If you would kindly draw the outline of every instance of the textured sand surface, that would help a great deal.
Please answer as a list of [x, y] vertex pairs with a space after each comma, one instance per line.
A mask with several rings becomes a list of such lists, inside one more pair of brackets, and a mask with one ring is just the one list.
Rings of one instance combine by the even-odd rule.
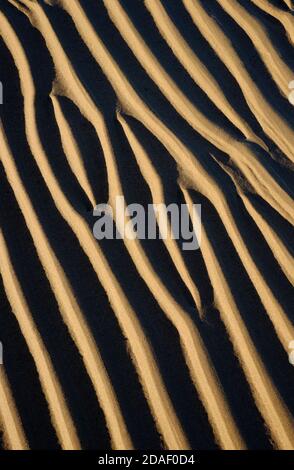
[[[0, 0], [0, 79], [3, 85], [3, 103], [0, 108], [0, 340], [3, 344], [4, 362], [0, 367], [0, 424], [2, 449], [216, 449], [294, 449], [294, 368], [289, 362], [289, 343], [294, 340], [293, 316], [293, 220], [294, 107], [289, 103], [289, 84], [294, 78], [294, 22], [292, 1], [255, 0]], [[115, 206], [117, 196], [123, 195], [127, 204], [187, 204], [192, 218], [193, 204], [201, 204], [202, 234], [200, 250], [183, 251], [181, 241], [172, 238], [149, 240], [127, 239], [97, 241], [93, 235], [93, 207], [102, 202]], [[164, 215], [156, 214], [159, 233], [164, 233]], [[113, 215], [116, 226], [129, 222]]]

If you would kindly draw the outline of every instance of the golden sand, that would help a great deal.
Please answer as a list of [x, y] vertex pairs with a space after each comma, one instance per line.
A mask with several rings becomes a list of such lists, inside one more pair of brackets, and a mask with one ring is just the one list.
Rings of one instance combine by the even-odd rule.
[[[46, 1], [8, 0], [9, 10], [0, 7], [0, 32], [2, 40], [12, 59], [19, 82], [23, 101], [24, 135], [33, 162], [60, 218], [71, 231], [77, 246], [106, 295], [113, 315], [124, 339], [128, 357], [162, 446], [168, 449], [190, 449], [195, 436], [190, 435], [163, 366], [153, 345], [155, 331], [147, 330], [138, 311], [103, 248], [94, 238], [86, 216], [73, 203], [63, 184], [65, 176], [56, 172], [50, 152], [42, 140], [37, 103], [39, 91], [35, 76], [36, 63], [32, 63], [29, 52], [32, 45], [21, 40], [21, 35], [11, 18], [12, 12], [36, 32], [54, 67], [54, 79], [46, 101], [52, 112], [58, 132], [60, 155], [91, 209], [99, 202], [115, 205], [115, 198], [125, 193], [125, 183], [116, 138], [126, 145], [154, 204], [167, 204], [166, 182], [153, 159], [164, 161], [160, 154], [153, 155], [133, 123], [140, 123], [154, 140], [158, 140], [177, 169], [177, 178], [173, 183], [177, 193], [190, 208], [198, 194], [205, 198], [217, 213], [227, 240], [231, 245], [247, 283], [244, 289], [254, 293], [254, 297], [282, 350], [286, 364], [289, 344], [294, 338], [294, 329], [289, 313], [290, 299], [273, 289], [272, 274], [252, 249], [256, 233], [261, 238], [282, 285], [293, 284], [293, 256], [282, 227], [293, 225], [294, 215], [291, 193], [282, 175], [294, 168], [294, 125], [287, 117], [290, 112], [288, 83], [294, 78], [293, 71], [261, 20], [236, 0], [217, 0], [218, 7], [231, 18], [246, 37], [248, 50], [253, 48], [273, 85], [272, 93], [288, 107], [287, 115], [271, 102], [239, 54], [235, 43], [200, 0], [183, 0], [181, 7], [189, 22], [222, 64], [238, 88], [242, 110], [221, 85], [204, 56], [200, 57], [178, 22], [172, 16], [163, 0], [143, 0], [140, 7], [183, 72], [223, 117], [216, 120], [191, 98], [183, 77], [183, 87], [150, 45], [150, 36], [133, 19], [124, 3], [117, 0], [104, 0], [96, 4], [97, 14], [103, 11], [133, 60], [177, 117], [178, 121], [164, 117], [139, 90], [130, 68], [122, 65], [86, 9], [86, 2], [75, 0]], [[246, 384], [246, 389], [270, 446], [282, 449], [294, 449], [294, 430], [290, 398], [283, 392], [260, 347], [251, 336], [247, 319], [254, 317], [255, 311], [244, 311], [236, 294], [236, 281], [226, 271], [220, 252], [218, 233], [212, 240], [204, 210], [200, 254], [208, 280], [207, 289], [213, 292], [213, 305], [205, 304], [199, 266], [192, 271], [185, 255], [171, 235], [161, 241], [172, 267], [174, 275], [191, 300], [181, 302], [140, 240], [123, 239], [121, 243], [136, 276], [146, 286], [146, 293], [176, 334], [187, 379], [202, 407], [215, 445], [223, 449], [245, 449], [250, 447], [240, 425], [240, 418], [233, 405], [207, 340], [202, 335], [203, 328], [209, 324], [208, 310], [214, 308], [224, 327], [232, 352]], [[0, 157], [5, 176], [11, 188], [58, 308], [60, 317], [79, 355], [104, 418], [111, 448], [132, 449], [138, 446], [126, 408], [128, 404], [121, 402], [119, 388], [104, 360], [103, 347], [97, 340], [84, 311], [73, 281], [55, 250], [54, 245], [30, 197], [30, 190], [14, 155], [14, 147], [7, 132], [4, 113], [0, 130]], [[23, 286], [10, 252], [8, 240], [0, 228], [0, 271], [6, 296], [37, 371], [41, 388], [58, 444], [64, 449], [81, 449], [83, 445], [72, 407], [55, 369], [55, 364], [30, 311], [29, 295]], [[100, 91], [95, 79], [90, 85], [75, 61], [75, 45], [70, 51], [68, 42], [56, 25], [52, 11], [66, 15], [82, 48], [88, 52], [83, 60], [94, 62], [115, 94], [117, 102], [111, 111], [112, 122], [117, 130], [116, 137], [110, 127], [109, 118], [97, 101]], [[102, 153], [108, 181], [97, 181], [97, 186], [107, 185], [109, 201], [98, 201], [77, 131], [73, 128], [63, 105], [65, 99], [79, 111], [81, 119], [90, 124]], [[26, 437], [21, 408], [16, 402], [4, 368], [0, 365], [0, 422], [3, 433], [3, 445], [9, 449], [25, 449], [33, 447]], [[280, 9], [267, 0], [252, 0], [252, 4], [279, 25], [283, 32], [283, 40], [293, 44], [294, 30], [290, 1], [285, 1], [285, 10]], [[247, 229], [241, 221], [244, 213], [253, 224]], [[192, 134], [207, 147], [196, 149]], [[97, 301], [97, 319], [102, 314]], [[157, 217], [160, 233], [162, 217]], [[277, 168], [281, 168], [281, 177], [277, 175]]]

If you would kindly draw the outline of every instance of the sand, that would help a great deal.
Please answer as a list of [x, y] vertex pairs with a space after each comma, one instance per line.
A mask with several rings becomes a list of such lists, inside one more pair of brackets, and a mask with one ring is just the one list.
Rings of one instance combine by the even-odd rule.
[[[292, 194], [294, 151], [293, 106], [288, 102], [290, 80], [294, 79], [293, 43], [294, 33], [290, 1], [279, 7], [268, 0], [237, 1], [225, 0], [170, 2], [166, 0], [108, 0], [4, 0], [0, 7], [0, 27], [4, 99], [1, 109], [0, 144], [1, 187], [0, 264], [1, 285], [0, 340], [3, 344], [4, 364], [0, 366], [0, 421], [3, 449], [63, 448], [69, 449], [247, 449], [294, 449], [293, 402], [293, 367], [289, 362], [289, 343], [294, 340], [293, 315], [293, 253], [290, 236], [294, 218]], [[202, 237], [199, 251], [184, 251], [168, 230], [166, 239], [147, 240], [129, 239], [98, 241], [93, 237], [93, 207], [102, 202], [115, 207], [116, 196], [124, 195], [126, 203], [181, 204], [202, 205]], [[123, 220], [113, 215], [118, 230], [131, 219], [127, 212]], [[157, 214], [158, 232], [164, 233], [164, 214]]]

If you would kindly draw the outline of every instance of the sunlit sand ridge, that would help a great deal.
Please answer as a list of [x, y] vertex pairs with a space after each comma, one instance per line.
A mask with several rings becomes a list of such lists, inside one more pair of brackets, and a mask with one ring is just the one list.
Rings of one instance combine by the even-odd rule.
[[[294, 156], [293, 106], [288, 102], [290, 80], [294, 80], [292, 4], [287, 0], [281, 9], [268, 0], [236, 1], [224, 0], [171, 2], [167, 0], [145, 0], [134, 5], [133, 0], [6, 0], [0, 7], [1, 52], [5, 69], [3, 73], [4, 102], [1, 106], [0, 149], [0, 198], [4, 200], [0, 229], [1, 287], [3, 302], [0, 337], [4, 347], [4, 366], [0, 365], [0, 421], [3, 449], [60, 448], [132, 449], [136, 448], [199, 449], [294, 448], [293, 397], [293, 369], [288, 358], [289, 343], [294, 339], [293, 316], [293, 263], [291, 233], [294, 217], [291, 182]], [[157, 223], [161, 235], [166, 221], [169, 229], [166, 239], [147, 240], [129, 239], [97, 241], [92, 234], [94, 205], [108, 202], [114, 209], [117, 196], [124, 196], [126, 203], [182, 204], [202, 206], [202, 242], [198, 251], [185, 251], [171, 235], [170, 220], [158, 212]], [[25, 358], [28, 374], [23, 378], [17, 373], [16, 356]], [[6, 360], [5, 345], [10, 340], [8, 330], [14, 332], [15, 347]], [[119, 231], [131, 220], [127, 211], [122, 221], [114, 212], [114, 221]], [[38, 398], [30, 404], [30, 392]], [[44, 422], [44, 430], [34, 430]], [[25, 385], [27, 394], [19, 392]]]

